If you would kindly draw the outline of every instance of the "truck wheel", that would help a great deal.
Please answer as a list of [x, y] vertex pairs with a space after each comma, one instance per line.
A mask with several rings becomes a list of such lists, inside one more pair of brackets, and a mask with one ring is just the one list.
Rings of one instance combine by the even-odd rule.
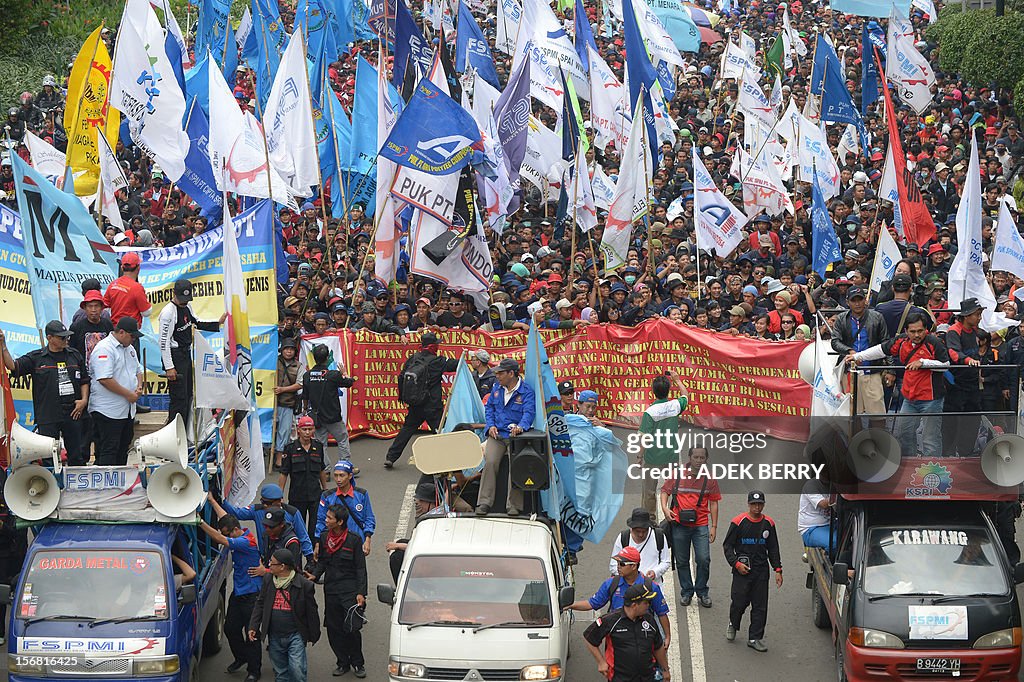
[[837, 675], [837, 682], [847, 682], [847, 676], [845, 670], [845, 656], [844, 639], [838, 639], [835, 648], [835, 655]]
[[812, 619], [815, 626], [821, 629], [826, 629], [832, 627], [827, 609], [816, 582], [816, 580], [811, 589], [812, 611]]
[[208, 624], [203, 636], [202, 647], [202, 651], [203, 657], [209, 657], [215, 655], [221, 650], [222, 646], [224, 627], [224, 618], [225, 612], [223, 596], [218, 595], [218, 605], [216, 610]]

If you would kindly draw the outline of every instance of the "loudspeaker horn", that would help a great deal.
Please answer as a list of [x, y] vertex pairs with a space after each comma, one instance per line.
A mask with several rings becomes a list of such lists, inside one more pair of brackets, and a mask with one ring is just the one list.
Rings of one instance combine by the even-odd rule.
[[850, 468], [859, 480], [870, 483], [877, 483], [887, 480], [898, 470], [902, 453], [898, 440], [885, 430], [872, 428], [858, 432], [850, 441], [849, 454]]
[[159, 467], [150, 474], [147, 486], [147, 493], [149, 501], [154, 510], [167, 517], [178, 518], [183, 517], [196, 511], [207, 496], [199, 474], [191, 468], [184, 467], [172, 462]]
[[798, 368], [801, 379], [806, 383], [813, 386], [815, 379], [817, 369], [815, 365], [815, 343], [807, 343], [805, 348], [801, 351], [798, 362]]
[[137, 453], [144, 462], [153, 459], [158, 459], [179, 464], [183, 469], [188, 467], [188, 450], [187, 435], [183, 421], [180, 415], [176, 415], [175, 420], [157, 431], [137, 439], [135, 445]]
[[993, 484], [1003, 487], [1013, 487], [1024, 483], [1024, 437], [1012, 434], [1004, 434], [990, 441], [983, 452], [981, 458], [981, 464], [984, 474]]
[[474, 431], [454, 431], [456, 432], [420, 436], [413, 444], [412, 448], [416, 467], [422, 473], [430, 475], [461, 470], [478, 466], [483, 458], [480, 439]]
[[60, 472], [60, 447], [58, 439], [41, 435], [28, 430], [15, 421], [12, 427], [10, 435], [10, 456], [12, 469], [18, 469], [37, 460], [47, 460], [52, 461], [55, 471]]
[[8, 506], [17, 517], [27, 521], [38, 521], [50, 516], [57, 509], [60, 499], [60, 490], [56, 477], [46, 468], [32, 464], [19, 467], [9, 478], [4, 485], [4, 496]]

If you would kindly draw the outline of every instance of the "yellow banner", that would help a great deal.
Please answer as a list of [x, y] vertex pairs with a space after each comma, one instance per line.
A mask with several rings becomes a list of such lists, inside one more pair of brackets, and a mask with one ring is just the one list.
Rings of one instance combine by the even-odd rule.
[[100, 37], [101, 25], [89, 36], [75, 59], [69, 80], [64, 119], [64, 126], [68, 137], [67, 161], [75, 173], [84, 173], [75, 179], [76, 195], [85, 196], [96, 193], [99, 181], [99, 155], [97, 145], [97, 129], [102, 129], [111, 147], [116, 148], [121, 113], [109, 106], [109, 88], [112, 69], [112, 62], [106, 46]]

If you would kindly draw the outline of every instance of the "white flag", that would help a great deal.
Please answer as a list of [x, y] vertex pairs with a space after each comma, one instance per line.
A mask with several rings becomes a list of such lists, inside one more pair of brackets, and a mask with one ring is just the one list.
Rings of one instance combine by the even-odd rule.
[[606, 272], [614, 272], [625, 264], [631, 236], [633, 223], [644, 216], [649, 211], [648, 196], [648, 173], [652, 172], [652, 162], [650, 148], [645, 134], [646, 126], [643, 116], [643, 98], [639, 98], [634, 114], [629, 139], [625, 148], [620, 165], [620, 172], [616, 187], [615, 197], [610, 207], [600, 248], [604, 254]]
[[918, 51], [914, 44], [913, 38], [905, 35], [897, 28], [898, 21], [890, 17], [887, 46], [886, 77], [896, 84], [900, 99], [910, 106], [916, 113], [921, 114], [931, 106], [932, 102], [930, 88], [935, 82], [935, 75], [930, 64]]
[[573, 171], [572, 184], [569, 188], [570, 203], [569, 205], [575, 216], [575, 220], [582, 232], [587, 233], [597, 225], [596, 203], [585, 154], [578, 153]]
[[738, 147], [730, 173], [741, 180], [743, 188], [744, 212], [749, 216], [755, 216], [763, 211], [772, 216], [778, 215], [786, 211], [794, 215], [795, 210], [779, 170], [764, 151], [755, 159]]
[[263, 113], [263, 123], [270, 162], [296, 196], [308, 197], [312, 195], [311, 187], [320, 184], [317, 154], [317, 148], [302, 32], [296, 32], [292, 37], [283, 55]]
[[125, 190], [128, 185], [127, 181], [113, 151], [105, 137], [101, 135], [97, 138], [104, 138], [98, 143], [100, 178], [100, 183], [102, 191], [101, 204], [102, 212], [119, 231], [123, 232], [125, 228], [115, 194], [116, 190]]
[[65, 153], [60, 151], [44, 140], [35, 135], [30, 131], [26, 130], [23, 139], [29, 151], [33, 168], [56, 186], [61, 187], [67, 165]]
[[784, 140], [788, 142], [796, 138], [800, 118], [800, 113], [797, 109], [793, 98], [791, 96], [786, 109], [783, 113], [777, 126], [776, 131]]
[[511, 56], [515, 54], [516, 42], [519, 26], [523, 11], [522, 5], [516, 0], [498, 0], [497, 37], [495, 41], [495, 49]]
[[[375, 217], [377, 225], [374, 241], [374, 277], [386, 286], [395, 280], [399, 259], [399, 239], [395, 229], [395, 206], [390, 194], [392, 183], [398, 170], [398, 164], [381, 156], [377, 156], [377, 178], [375, 196]], [[377, 131], [377, 148], [382, 148], [397, 119], [397, 113], [390, 98], [385, 70], [381, 68], [378, 72]], [[382, 52], [378, 64], [385, 64]], [[332, 104], [337, 107], [341, 104], [335, 100]], [[324, 95], [334, 97], [331, 92]]]
[[198, 408], [240, 410], [250, 410], [249, 400], [239, 390], [237, 381], [224, 360], [223, 353], [215, 352], [201, 333], [194, 333], [195, 405]]
[[998, 224], [996, 230], [996, 241], [990, 269], [1006, 271], [1018, 277], [1024, 277], [1024, 241], [1018, 231], [1014, 220], [1009, 210], [1006, 202], [1001, 202], [1000, 207]]
[[760, 122], [766, 129], [770, 130], [776, 126], [776, 119], [773, 106], [771, 105], [757, 81], [759, 75], [755, 72], [745, 70], [741, 79], [737, 101], [738, 110], [744, 114], [745, 120], [753, 118]]
[[721, 78], [726, 79], [730, 78], [737, 79], [741, 78], [744, 68], [748, 69], [753, 72], [759, 73], [759, 69], [742, 48], [727, 40], [725, 53], [723, 53], [721, 69]]
[[769, 99], [769, 102], [772, 107], [773, 111], [777, 117], [781, 108], [783, 96], [782, 89], [782, 84], [780, 76], [777, 73]]
[[652, 64], [657, 65], [659, 61], [663, 61], [672, 66], [685, 67], [685, 62], [674, 42], [662, 22], [647, 2], [633, 4], [638, 26], [650, 56]]
[[597, 207], [605, 210], [609, 209], [614, 198], [616, 186], [616, 182], [609, 178], [604, 172], [600, 164], [594, 164], [594, 168], [591, 180], [595, 201]]
[[247, 41], [249, 35], [253, 27], [252, 16], [251, 18], [250, 8], [246, 6], [240, 19], [238, 26], [235, 30], [235, 39], [238, 50], [243, 49]]
[[536, 118], [530, 116], [527, 137], [527, 150], [520, 170], [521, 176], [543, 192], [547, 186], [546, 200], [557, 200], [561, 186], [561, 181], [566, 165], [561, 158], [561, 138]]
[[518, 66], [521, 60], [527, 58], [531, 60], [529, 69], [530, 81], [530, 95], [557, 111], [561, 112], [564, 93], [561, 78], [559, 74], [557, 61], [550, 59], [540, 47], [533, 41], [529, 39], [529, 31], [520, 31], [519, 41], [516, 46], [514, 63]]
[[715, 254], [722, 257], [728, 256], [743, 240], [742, 229], [748, 221], [747, 217], [729, 201], [725, 197], [718, 189], [697, 153], [697, 149], [695, 145], [692, 151], [694, 174], [694, 204], [693, 208], [696, 238], [698, 247], [708, 250], [714, 249]]
[[841, 165], [846, 166], [846, 155], [851, 152], [857, 155], [859, 151], [859, 133], [855, 125], [851, 123], [847, 125], [840, 139], [837, 150], [837, 162]]
[[967, 174], [956, 219], [958, 251], [949, 270], [947, 290], [952, 306], [968, 298], [976, 298], [984, 308], [980, 327], [990, 333], [1020, 324], [1015, 320], [1008, 320], [1002, 312], [996, 312], [996, 298], [983, 270], [982, 203], [981, 179], [977, 136], [971, 135], [972, 143]]
[[894, 161], [892, 157], [892, 146], [888, 146], [879, 189], [879, 197], [893, 204], [894, 217], [893, 226], [902, 242], [905, 239], [901, 214], [900, 207], [898, 188], [896, 180], [896, 174]]
[[[567, 77], [572, 76], [577, 96], [590, 101], [590, 86], [587, 74], [564, 27], [556, 17], [548, 4], [541, 0], [525, 0], [523, 7], [523, 18], [520, 26], [516, 53], [512, 68], [513, 73], [524, 55], [519, 45], [532, 42], [544, 53], [553, 71], [557, 72], [560, 67]], [[537, 60], [531, 63], [531, 79], [537, 66]]]
[[799, 57], [803, 57], [807, 55], [807, 47], [799, 35], [799, 33], [793, 29], [790, 20], [788, 9], [784, 9], [783, 18], [783, 27], [784, 33], [789, 39], [789, 45]]
[[838, 195], [839, 191], [839, 169], [832, 155], [825, 135], [820, 127], [802, 115], [799, 120], [798, 152], [800, 179], [805, 182], [811, 182], [816, 171], [821, 190], [826, 200]]
[[754, 60], [757, 52], [757, 41], [744, 31], [741, 30], [739, 46], [746, 53], [750, 60]]
[[591, 114], [596, 134], [595, 143], [601, 149], [613, 142], [618, 150], [625, 148], [630, 123], [628, 103], [625, 89], [600, 55], [593, 47], [587, 46], [592, 86]]
[[843, 368], [843, 364], [837, 364], [835, 356], [830, 343], [821, 338], [820, 333], [816, 333], [814, 352], [815, 356], [815, 380], [813, 386], [811, 414], [813, 418], [848, 416], [850, 413], [851, 395], [843, 392], [841, 379]]
[[884, 223], [879, 233], [877, 248], [871, 272], [870, 290], [879, 292], [883, 283], [891, 280], [894, 274], [897, 263], [902, 257], [899, 247]]
[[937, 11], [933, 0], [911, 0], [911, 5], [928, 15], [930, 25], [937, 21]]
[[118, 32], [110, 84], [110, 103], [127, 117], [132, 140], [158, 163], [171, 180], [177, 181], [185, 171], [184, 160], [190, 148], [190, 141], [182, 126], [185, 109], [184, 95], [177, 81], [164, 48], [164, 31], [149, 4], [127, 3]]

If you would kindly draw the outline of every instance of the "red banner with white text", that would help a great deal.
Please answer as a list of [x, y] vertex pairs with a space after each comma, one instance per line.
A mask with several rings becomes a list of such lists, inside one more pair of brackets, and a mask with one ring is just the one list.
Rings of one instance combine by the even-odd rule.
[[[659, 318], [632, 328], [599, 323], [570, 331], [541, 331], [556, 381], [572, 380], [577, 392], [591, 388], [600, 394], [598, 417], [610, 425], [636, 429], [644, 409], [652, 403], [651, 381], [668, 370], [677, 372], [690, 392], [690, 404], [683, 419], [702, 427], [727, 431], [748, 431], [786, 440], [805, 441], [808, 436], [811, 390], [800, 378], [797, 368], [802, 342], [766, 342], [698, 329]], [[403, 340], [395, 336], [348, 330], [335, 334], [346, 370], [357, 382], [348, 392], [348, 423], [351, 436], [394, 437], [405, 419], [406, 407], [398, 398], [397, 378], [406, 359], [419, 348], [419, 334], [410, 334]], [[483, 348], [492, 355], [492, 365], [507, 356], [524, 363], [526, 334], [522, 332], [447, 331], [440, 334], [440, 355], [459, 357], [466, 351]], [[444, 391], [446, 399], [453, 376], [444, 376]], [[317, 336], [305, 336], [303, 341], [316, 343]]]

